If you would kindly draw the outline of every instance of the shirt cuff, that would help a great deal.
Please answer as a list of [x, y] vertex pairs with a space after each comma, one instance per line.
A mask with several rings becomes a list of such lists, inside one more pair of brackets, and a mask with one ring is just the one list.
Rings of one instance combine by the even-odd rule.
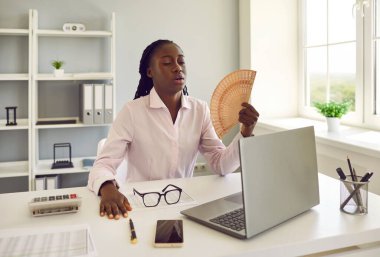
[[108, 177], [103, 177], [98, 179], [93, 182], [93, 184], [92, 188], [90, 188], [95, 194], [99, 196], [100, 194], [100, 189], [104, 182], [105, 183], [107, 181], [113, 181], [118, 190], [119, 186], [117, 182], [113, 176], [106, 176]]

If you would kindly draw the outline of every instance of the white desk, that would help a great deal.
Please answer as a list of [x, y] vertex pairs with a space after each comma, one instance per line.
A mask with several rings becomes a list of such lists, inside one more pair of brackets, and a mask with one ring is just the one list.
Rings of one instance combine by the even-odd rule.
[[[157, 209], [152, 208], [132, 211], [130, 215], [134, 221], [139, 242], [135, 245], [130, 244], [130, 233], [128, 219], [112, 220], [99, 216], [99, 198], [85, 188], [60, 189], [53, 191], [44, 191], [4, 194], [0, 195], [0, 228], [17, 228], [53, 226], [58, 226], [70, 224], [89, 224], [95, 243], [98, 255], [102, 257], [117, 256], [244, 256], [298, 256], [374, 242], [376, 243], [365, 248], [351, 248], [342, 255], [336, 254], [328, 256], [380, 256], [380, 201], [380, 197], [369, 193], [369, 214], [364, 216], [353, 216], [339, 212], [339, 181], [320, 174], [320, 188], [321, 204], [309, 211], [287, 222], [248, 240], [239, 240], [196, 223], [182, 216], [179, 211], [191, 206], [172, 207]], [[130, 184], [121, 190], [130, 193], [133, 186], [149, 189], [166, 186], [169, 182], [181, 187], [199, 203], [208, 201], [240, 191], [240, 174], [232, 174], [225, 177], [213, 176], [196, 177], [188, 179], [165, 180]], [[83, 198], [81, 209], [78, 213], [34, 218], [30, 215], [27, 204], [33, 197], [60, 194], [75, 192]], [[184, 234], [185, 242], [183, 248], [153, 248], [153, 242], [156, 219], [184, 219]]]

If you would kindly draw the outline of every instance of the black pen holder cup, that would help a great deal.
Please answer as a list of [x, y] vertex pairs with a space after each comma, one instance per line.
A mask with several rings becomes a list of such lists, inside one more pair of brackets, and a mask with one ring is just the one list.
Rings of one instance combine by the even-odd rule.
[[340, 187], [340, 210], [348, 214], [357, 215], [364, 215], [368, 213], [368, 187], [369, 181], [365, 182], [359, 182], [362, 178], [361, 176], [357, 176], [357, 181], [353, 181], [351, 175], [346, 175], [346, 180], [341, 180]]

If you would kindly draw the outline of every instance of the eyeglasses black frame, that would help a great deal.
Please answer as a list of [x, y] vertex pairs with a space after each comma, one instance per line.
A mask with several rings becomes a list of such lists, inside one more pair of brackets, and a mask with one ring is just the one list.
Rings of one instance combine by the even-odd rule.
[[[181, 197], [181, 194], [183, 190], [179, 187], [172, 184], [168, 184], [161, 192], [163, 193], [157, 192], [150, 192], [142, 193], [138, 192], [134, 187], [133, 190], [134, 195], [138, 194], [141, 198], [142, 196], [143, 203], [145, 207], [153, 207], [157, 206], [160, 202], [161, 201], [161, 197], [164, 196], [165, 202], [169, 205], [175, 204], [178, 203]], [[150, 194], [157, 194], [158, 196], [158, 200], [156, 205], [146, 205], [144, 196]], [[167, 193], [172, 192], [174, 191], [179, 191], [179, 196], [177, 201], [169, 203], [166, 198]], [[169, 187], [173, 187], [176, 189], [173, 189], [166, 191], [168, 188]]]

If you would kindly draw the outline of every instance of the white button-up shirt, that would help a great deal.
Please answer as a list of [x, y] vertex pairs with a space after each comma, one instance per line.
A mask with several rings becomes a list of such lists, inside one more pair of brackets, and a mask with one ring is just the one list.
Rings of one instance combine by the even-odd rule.
[[210, 118], [210, 110], [205, 102], [191, 97], [182, 95], [180, 108], [174, 124], [169, 111], [153, 87], [149, 95], [140, 98], [126, 103], [118, 115], [111, 128], [108, 137], [89, 174], [88, 188], [98, 194], [101, 185], [106, 181], [115, 179], [116, 170], [123, 160], [127, 158], [127, 181], [140, 181], [172, 178], [191, 177], [193, 172], [198, 153], [201, 152], [215, 173], [223, 175], [232, 172], [240, 166], [239, 158], [238, 141], [242, 134], [237, 135], [227, 148], [218, 137], [215, 131]]

